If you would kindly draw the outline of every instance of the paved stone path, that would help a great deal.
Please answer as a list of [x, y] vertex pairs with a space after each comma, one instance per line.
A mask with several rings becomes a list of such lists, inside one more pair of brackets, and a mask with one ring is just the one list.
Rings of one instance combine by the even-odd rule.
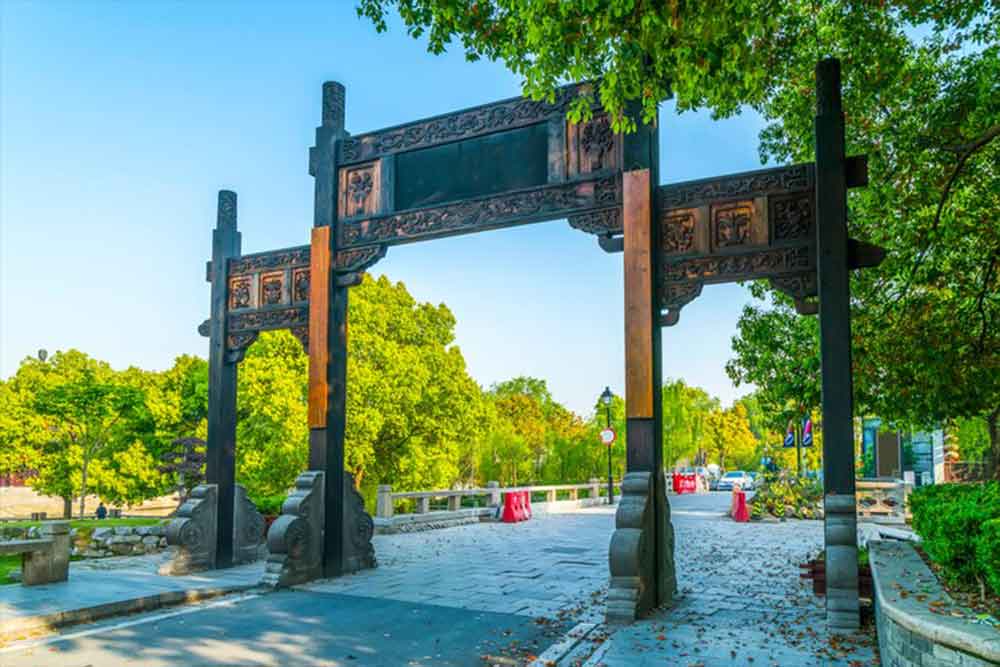
[[483, 523], [417, 533], [375, 536], [374, 541], [379, 567], [351, 576], [302, 586], [303, 590], [338, 593], [534, 617], [569, 618], [576, 620], [599, 620], [603, 613], [602, 595], [607, 585], [607, 550], [614, 522], [613, 509], [605, 506], [545, 517], [517, 524]]
[[871, 635], [831, 638], [826, 632], [823, 600], [812, 595], [811, 588], [798, 581], [798, 564], [819, 551], [823, 542], [821, 521], [737, 524], [719, 514], [728, 508], [728, 494], [715, 493], [695, 496], [671, 497], [677, 542], [677, 559], [680, 597], [675, 607], [613, 634], [585, 663], [589, 667], [644, 667], [654, 665], [676, 665], [680, 667], [704, 667], [746, 665], [754, 667], [830, 665], [853, 667], [878, 664]]
[[[480, 524], [422, 533], [375, 536], [379, 568], [341, 579], [318, 582], [287, 592], [250, 595], [68, 630], [62, 639], [33, 647], [0, 649], [0, 667], [102, 665], [238, 665], [326, 667], [345, 665], [421, 666], [518, 664], [556, 642], [572, 625], [601, 622], [607, 580], [606, 555], [614, 518], [610, 508], [593, 508], [512, 525]], [[572, 654], [558, 662], [558, 666], [731, 665], [839, 665], [857, 667], [873, 662], [872, 648], [826, 638], [822, 604], [798, 580], [797, 565], [822, 544], [821, 522], [790, 521], [786, 523], [738, 525], [723, 517], [729, 494], [671, 497], [678, 540], [677, 554], [681, 595], [676, 607], [609, 636], [599, 624]]]

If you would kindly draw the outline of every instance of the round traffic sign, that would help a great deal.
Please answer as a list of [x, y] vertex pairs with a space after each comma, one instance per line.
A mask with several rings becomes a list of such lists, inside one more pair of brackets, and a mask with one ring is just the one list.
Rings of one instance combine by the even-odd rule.
[[616, 437], [616, 433], [613, 428], [607, 427], [600, 432], [600, 438], [602, 443], [606, 445], [610, 445], [615, 442]]

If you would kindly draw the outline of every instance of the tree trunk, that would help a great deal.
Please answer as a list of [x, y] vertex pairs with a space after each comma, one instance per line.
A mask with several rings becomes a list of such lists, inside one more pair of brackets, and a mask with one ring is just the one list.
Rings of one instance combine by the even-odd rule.
[[72, 496], [62, 496], [63, 504], [63, 519], [72, 519]]
[[81, 482], [79, 519], [85, 518], [85, 506], [87, 490], [87, 482], [89, 461], [85, 459], [82, 467]]
[[987, 418], [988, 431], [990, 440], [990, 451], [987, 463], [987, 478], [1000, 479], [1000, 431], [1000, 407], [997, 407]]

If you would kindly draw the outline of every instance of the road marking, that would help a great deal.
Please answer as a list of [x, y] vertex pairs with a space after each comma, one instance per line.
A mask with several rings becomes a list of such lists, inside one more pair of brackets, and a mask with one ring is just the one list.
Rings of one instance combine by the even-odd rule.
[[184, 608], [179, 610], [154, 615], [110, 625], [56, 636], [34, 641], [29, 640], [21, 643], [11, 645], [0, 649], [0, 654], [10, 653], [32, 649], [37, 647], [99, 634], [103, 634], [138, 625], [156, 622], [213, 608], [233, 605], [237, 603], [260, 597], [260, 594], [248, 594], [236, 598], [217, 601]]

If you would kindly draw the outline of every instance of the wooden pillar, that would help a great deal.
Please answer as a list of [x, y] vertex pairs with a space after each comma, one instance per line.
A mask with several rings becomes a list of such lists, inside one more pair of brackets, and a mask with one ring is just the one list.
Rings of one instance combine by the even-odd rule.
[[859, 628], [858, 579], [854, 455], [849, 271], [844, 117], [841, 104], [840, 62], [834, 58], [819, 62], [816, 69], [817, 114], [815, 119], [817, 246], [822, 387], [826, 577], [826, 600], [828, 625], [833, 631], [849, 631]]
[[309, 412], [310, 438], [310, 469], [325, 471], [325, 516], [323, 562], [324, 576], [331, 577], [342, 574], [344, 567], [344, 443], [346, 416], [347, 313], [347, 287], [339, 286], [333, 266], [337, 248], [337, 142], [344, 137], [345, 88], [337, 82], [325, 82], [323, 88], [322, 125], [316, 130], [316, 144], [310, 155], [310, 170], [315, 179], [314, 229], [311, 252]]
[[650, 171], [647, 169], [623, 173], [625, 319], [627, 464], [627, 472], [656, 471], [661, 454], [660, 439], [655, 428], [654, 329], [659, 329], [658, 322], [654, 325], [654, 249], [652, 243]]
[[230, 191], [220, 191], [218, 197], [217, 227], [213, 232], [213, 247], [211, 269], [211, 305], [210, 324], [208, 428], [206, 455], [206, 483], [218, 485], [218, 506], [216, 559], [215, 568], [231, 567], [233, 558], [236, 424], [237, 362], [227, 358], [228, 259], [240, 256], [241, 236], [237, 229], [237, 193]]

